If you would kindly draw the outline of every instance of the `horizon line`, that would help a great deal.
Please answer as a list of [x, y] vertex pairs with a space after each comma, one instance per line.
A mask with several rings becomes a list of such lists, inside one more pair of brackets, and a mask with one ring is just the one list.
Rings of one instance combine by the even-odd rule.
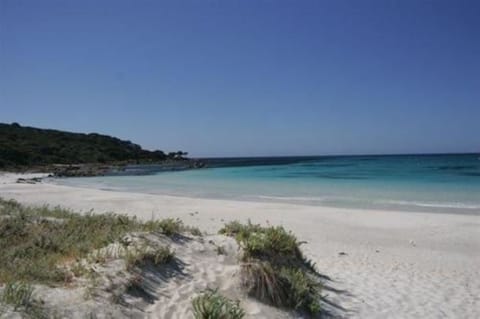
[[444, 152], [426, 153], [397, 153], [375, 154], [370, 154], [366, 153], [362, 154], [339, 154], [317, 155], [276, 155], [270, 156], [266, 155], [244, 156], [230, 156], [196, 157], [190, 157], [193, 159], [236, 159], [259, 158], [306, 158], [329, 157], [352, 157], [371, 156], [369, 157], [378, 156], [430, 156], [453, 155], [480, 155], [480, 151], [478, 152], [450, 152], [442, 153]]

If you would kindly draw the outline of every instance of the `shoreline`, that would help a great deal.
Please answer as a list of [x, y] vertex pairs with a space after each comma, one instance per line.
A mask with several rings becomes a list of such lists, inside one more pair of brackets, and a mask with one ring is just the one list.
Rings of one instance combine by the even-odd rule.
[[216, 233], [225, 222], [236, 220], [275, 225], [281, 225], [295, 233], [300, 240], [309, 242], [303, 246], [307, 257], [316, 263], [320, 272], [332, 278], [334, 288], [345, 293], [326, 291], [331, 300], [347, 310], [347, 317], [364, 318], [401, 317], [423, 317], [427, 318], [448, 317], [474, 318], [480, 316], [480, 271], [477, 266], [480, 262], [480, 217], [473, 215], [362, 209], [352, 209], [279, 203], [270, 203], [182, 197], [126, 192], [120, 192], [41, 183], [33, 184], [17, 184], [15, 179], [25, 175], [9, 174], [0, 175], [0, 197], [7, 199], [13, 198], [24, 204], [35, 205], [48, 204], [52, 206], [58, 205], [80, 211], [125, 213], [144, 220], [169, 217], [180, 218], [188, 225], [195, 226], [210, 233]]
[[140, 191], [109, 187], [89, 187], [83, 184], [75, 185], [66, 183], [54, 182], [60, 178], [54, 177], [46, 176], [48, 184], [84, 189], [96, 189], [102, 191], [125, 193], [141, 194], [157, 196], [162, 196], [183, 199], [188, 199], [222, 201], [241, 202], [265, 204], [281, 204], [298, 206], [317, 207], [324, 209], [357, 210], [404, 213], [462, 215], [472, 216], [476, 216], [480, 217], [480, 207], [466, 205], [450, 206], [446, 204], [442, 206], [435, 206], [435, 204], [411, 202], [411, 204], [407, 202], [400, 208], [396, 207], [390, 207], [387, 205], [396, 205], [394, 200], [392, 204], [389, 200], [380, 200], [369, 207], [350, 207], [339, 204], [328, 204], [314, 198], [303, 198], [298, 200], [294, 198], [278, 196], [268, 196], [246, 197], [232, 196], [221, 197], [197, 195], [191, 195], [157, 192]]
[[19, 167], [13, 168], [9, 171], [0, 171], [0, 174], [18, 174], [22, 175], [43, 174], [42, 172], [47, 171], [51, 172], [48, 177], [87, 177], [110, 176], [114, 176], [120, 173], [123, 174], [130, 169], [148, 165], [156, 167], [164, 171], [170, 171], [194, 169], [205, 168], [205, 163], [197, 159], [182, 158], [180, 159], [166, 159], [162, 161], [146, 161], [142, 162], [128, 161], [123, 161], [107, 163], [81, 163], [59, 164], [49, 164], [27, 167]]

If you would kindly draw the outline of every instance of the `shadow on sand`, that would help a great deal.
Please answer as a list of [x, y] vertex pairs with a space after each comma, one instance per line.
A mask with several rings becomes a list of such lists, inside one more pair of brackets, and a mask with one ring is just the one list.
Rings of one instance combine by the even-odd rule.
[[321, 313], [315, 318], [345, 318], [349, 317], [353, 314], [352, 310], [345, 308], [341, 306], [337, 303], [333, 301], [328, 297], [331, 295], [338, 297], [344, 296], [349, 297], [354, 296], [346, 290], [338, 289], [334, 288], [335, 282], [329, 276], [319, 275], [322, 279], [322, 291], [323, 293], [320, 302], [322, 309]]
[[[186, 264], [177, 258], [175, 258], [167, 264], [160, 266], [161, 267], [149, 264], [136, 271], [134, 275], [136, 280], [133, 280], [126, 292], [127, 297], [132, 297], [138, 301], [134, 303], [134, 306], [139, 309], [144, 309], [149, 304], [153, 304], [159, 297], [159, 287], [163, 286], [173, 278], [180, 279], [187, 279], [191, 276], [184, 271]], [[132, 306], [131, 302], [129, 305]]]

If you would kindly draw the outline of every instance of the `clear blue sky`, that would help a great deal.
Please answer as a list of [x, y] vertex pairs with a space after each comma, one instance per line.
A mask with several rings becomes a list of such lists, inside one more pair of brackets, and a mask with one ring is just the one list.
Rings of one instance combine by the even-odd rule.
[[233, 0], [202, 1], [118, 0], [0, 0], [0, 122], [18, 122], [25, 125], [85, 132], [100, 132], [131, 140], [151, 149], [184, 150], [195, 156], [210, 156], [441, 152], [480, 152], [480, 1], [368, 0], [291, 1]]

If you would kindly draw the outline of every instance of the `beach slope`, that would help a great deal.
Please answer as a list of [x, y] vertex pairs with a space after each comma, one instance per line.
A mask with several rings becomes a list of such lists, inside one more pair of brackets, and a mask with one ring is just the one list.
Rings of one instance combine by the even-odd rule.
[[473, 215], [445, 214], [346, 209], [278, 203], [264, 203], [179, 197], [110, 191], [55, 185], [47, 183], [23, 184], [15, 183], [20, 175], [3, 173], [0, 177], [0, 197], [31, 205], [59, 205], [79, 211], [112, 212], [134, 215], [143, 220], [170, 217], [179, 218], [189, 225], [195, 226], [212, 234], [217, 232], [226, 222], [235, 220], [274, 225], [281, 225], [294, 232], [299, 239], [307, 242], [303, 247], [306, 256], [316, 263], [319, 271], [329, 277], [328, 288], [323, 290], [336, 314], [341, 317], [366, 318], [480, 318], [480, 217]]

